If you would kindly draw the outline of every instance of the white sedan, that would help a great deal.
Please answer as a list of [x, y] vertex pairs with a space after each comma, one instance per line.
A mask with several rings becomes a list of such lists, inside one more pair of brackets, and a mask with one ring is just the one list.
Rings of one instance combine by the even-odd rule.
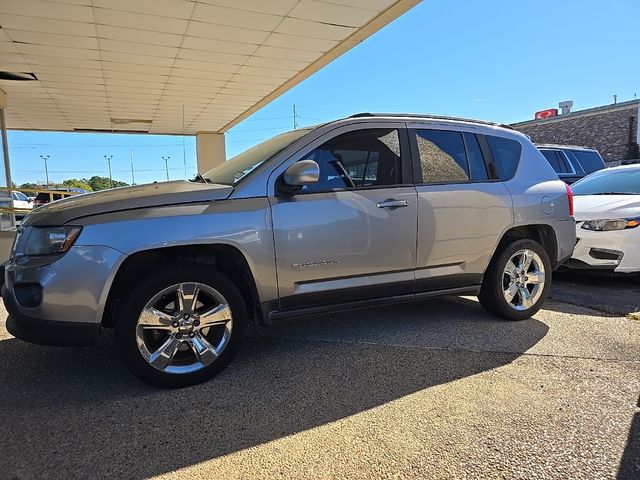
[[630, 165], [601, 170], [591, 174], [571, 186], [574, 196], [574, 214], [577, 230], [577, 241], [572, 258], [567, 263], [565, 267], [579, 269], [600, 270], [605, 272], [626, 274], [640, 272], [640, 206], [640, 165]]

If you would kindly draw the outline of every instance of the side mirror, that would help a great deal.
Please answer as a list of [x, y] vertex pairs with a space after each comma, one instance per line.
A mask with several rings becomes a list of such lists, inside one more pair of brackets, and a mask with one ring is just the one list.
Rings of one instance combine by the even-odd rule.
[[320, 169], [318, 164], [312, 160], [302, 160], [290, 166], [282, 175], [278, 184], [278, 191], [285, 194], [292, 194], [297, 192], [302, 189], [303, 186], [313, 184], [319, 181], [320, 173]]

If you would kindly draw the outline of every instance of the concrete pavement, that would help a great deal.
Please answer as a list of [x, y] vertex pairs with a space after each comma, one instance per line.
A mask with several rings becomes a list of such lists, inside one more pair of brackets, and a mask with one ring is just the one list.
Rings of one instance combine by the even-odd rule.
[[640, 478], [640, 321], [558, 301], [555, 289], [554, 299], [532, 320], [514, 323], [500, 321], [485, 313], [474, 299], [456, 297], [407, 305], [301, 318], [269, 329], [263, 337], [250, 338], [235, 362], [213, 381], [184, 390], [162, 391], [141, 384], [126, 371], [117, 356], [110, 334], [95, 348], [53, 348], [28, 345], [0, 332], [0, 476], [4, 478], [98, 477], [145, 478], [441, 478]]

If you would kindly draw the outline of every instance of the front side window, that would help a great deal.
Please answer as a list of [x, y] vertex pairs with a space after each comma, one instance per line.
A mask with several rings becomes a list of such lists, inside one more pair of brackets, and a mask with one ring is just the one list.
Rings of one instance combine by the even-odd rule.
[[423, 183], [438, 183], [465, 182], [469, 181], [469, 173], [462, 134], [460, 132], [437, 130], [416, 130], [415, 133]]
[[337, 190], [370, 188], [402, 184], [400, 142], [398, 130], [394, 129], [367, 129], [342, 134], [332, 139], [305, 155], [304, 159], [314, 160], [320, 166], [320, 178], [318, 182], [304, 187], [302, 193], [328, 192]]
[[516, 171], [519, 164], [522, 147], [520, 143], [516, 141], [502, 137], [487, 135], [486, 139], [489, 145], [495, 163], [497, 168], [500, 180], [508, 180], [512, 178]]

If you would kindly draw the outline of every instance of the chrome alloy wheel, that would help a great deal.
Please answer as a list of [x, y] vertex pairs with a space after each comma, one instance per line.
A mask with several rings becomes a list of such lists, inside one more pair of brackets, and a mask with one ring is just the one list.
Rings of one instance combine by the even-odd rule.
[[181, 283], [166, 288], [158, 293], [146, 304], [138, 318], [136, 328], [136, 340], [138, 348], [144, 359], [156, 369], [166, 373], [177, 374], [191, 373], [206, 367], [219, 357], [229, 342], [233, 325], [232, 315], [227, 301], [222, 294], [208, 285], [197, 283]]
[[503, 274], [503, 290], [504, 298], [511, 307], [519, 311], [527, 310], [535, 305], [543, 293], [545, 281], [545, 273], [544, 264], [541, 258], [535, 251], [528, 249], [522, 249], [513, 254], [506, 264]]

